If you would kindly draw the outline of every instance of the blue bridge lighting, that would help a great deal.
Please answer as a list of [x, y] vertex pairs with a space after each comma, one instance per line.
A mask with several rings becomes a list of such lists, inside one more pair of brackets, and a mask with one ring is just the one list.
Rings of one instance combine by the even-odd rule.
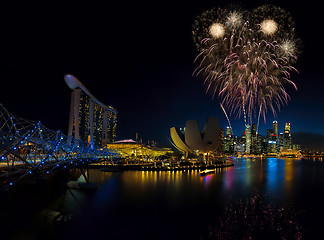
[[[34, 173], [38, 176], [45, 175], [60, 169], [60, 166], [64, 168], [68, 167], [71, 168], [85, 162], [87, 163], [96, 162], [119, 156], [116, 151], [91, 145], [79, 139], [76, 139], [72, 136], [66, 136], [59, 131], [52, 130], [46, 127], [40, 122], [33, 121], [17, 118], [12, 114], [0, 103], [0, 146], [2, 150], [0, 158], [2, 160], [0, 168], [5, 170], [0, 177], [0, 186], [11, 186], [25, 177]], [[9, 174], [14, 170], [16, 174]]]

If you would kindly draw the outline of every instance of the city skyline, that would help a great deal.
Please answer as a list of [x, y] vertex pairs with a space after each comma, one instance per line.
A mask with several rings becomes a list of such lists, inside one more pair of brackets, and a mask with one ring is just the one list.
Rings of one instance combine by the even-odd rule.
[[[218, 117], [222, 128], [227, 127], [227, 121], [219, 105], [217, 97], [213, 100], [206, 92], [202, 79], [191, 76], [195, 68], [193, 61], [197, 54], [191, 35], [192, 20], [203, 11], [215, 6], [214, 2], [206, 1], [199, 4], [181, 2], [172, 4], [168, 1], [156, 7], [130, 3], [126, 6], [112, 5], [113, 12], [107, 13], [98, 6], [89, 6], [88, 18], [82, 18], [87, 6], [79, 6], [66, 21], [69, 35], [64, 40], [64, 58], [60, 57], [52, 59], [50, 51], [42, 51], [52, 45], [55, 41], [33, 41], [42, 35], [43, 24], [11, 23], [23, 31], [29, 25], [32, 38], [17, 45], [18, 33], [9, 31], [6, 36], [8, 48], [4, 55], [6, 62], [4, 66], [1, 102], [15, 114], [27, 119], [40, 120], [53, 129], [59, 129], [67, 134], [69, 113], [70, 91], [63, 81], [64, 74], [74, 74], [99, 99], [105, 104], [114, 106], [119, 112], [118, 118], [117, 139], [134, 138], [136, 133], [146, 139], [153, 139], [165, 145], [168, 141], [168, 129], [172, 126], [183, 126], [187, 119], [196, 119], [201, 127], [209, 115]], [[292, 132], [306, 132], [311, 134], [324, 135], [323, 93], [322, 95], [323, 83], [320, 69], [322, 55], [319, 38], [313, 37], [317, 30], [316, 22], [320, 21], [320, 14], [315, 4], [306, 6], [302, 3], [293, 3], [293, 1], [273, 2], [291, 12], [295, 20], [297, 36], [302, 40], [302, 52], [296, 67], [300, 74], [293, 74], [292, 78], [297, 85], [298, 91], [288, 88], [288, 92], [291, 98], [287, 106], [282, 107], [275, 118], [269, 111], [266, 124], [260, 121], [260, 133], [264, 134], [274, 120], [278, 120], [279, 130], [287, 122], [292, 122]], [[240, 135], [244, 129], [244, 120], [229, 116], [235, 134]], [[262, 4], [262, 0], [256, 4], [250, 0], [242, 4], [251, 9]], [[227, 5], [225, 1], [220, 1], [219, 6]], [[63, 60], [63, 71], [58, 66]]]
[[324, 170], [324, 82], [322, 69], [324, 52], [321, 36], [322, 10], [319, 1], [271, 0], [244, 0], [232, 3], [227, 0], [127, 1], [80, 1], [72, 4], [66, 1], [62, 4], [6, 1], [2, 6], [2, 32], [0, 84], [0, 226], [3, 239], [151, 239], [159, 240], [240, 239], [317, 239], [322, 233]]

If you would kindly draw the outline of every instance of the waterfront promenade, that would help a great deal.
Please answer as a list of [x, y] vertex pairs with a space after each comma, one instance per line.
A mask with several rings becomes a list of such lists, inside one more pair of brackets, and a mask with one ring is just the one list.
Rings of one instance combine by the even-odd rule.
[[99, 169], [103, 171], [110, 172], [126, 170], [150, 171], [172, 171], [195, 170], [201, 170], [221, 168], [227, 167], [234, 166], [233, 160], [219, 160], [217, 161], [212, 161], [200, 162], [196, 161], [180, 162], [157, 161], [146, 163], [143, 161], [139, 162], [135, 161], [131, 163], [125, 163], [112, 164], [110, 160], [109, 164], [105, 161], [89, 165], [89, 168], [95, 168]]

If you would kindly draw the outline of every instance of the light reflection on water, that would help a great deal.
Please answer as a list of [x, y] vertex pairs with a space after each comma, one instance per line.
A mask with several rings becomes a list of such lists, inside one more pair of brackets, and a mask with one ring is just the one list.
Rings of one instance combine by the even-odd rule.
[[[217, 170], [215, 174], [199, 176], [199, 170], [185, 171], [160, 171], [126, 171], [114, 173], [104, 172], [97, 170], [90, 170], [90, 181], [97, 183], [100, 187], [91, 199], [88, 210], [83, 219], [87, 224], [89, 219], [93, 220], [92, 224], [98, 224], [97, 219], [110, 226], [112, 238], [118, 236], [122, 239], [132, 236], [139, 237], [143, 234], [152, 234], [161, 229], [155, 224], [167, 224], [169, 231], [160, 238], [173, 239], [182, 238], [185, 231], [186, 239], [199, 239], [199, 235], [208, 222], [214, 221], [219, 213], [228, 205], [229, 201], [237, 199], [248, 199], [256, 193], [268, 196], [267, 201], [280, 202], [284, 205], [291, 206], [316, 214], [316, 210], [312, 209], [312, 205], [324, 201], [323, 197], [324, 181], [324, 170], [322, 162], [309, 160], [269, 158], [233, 158], [235, 166]], [[135, 233], [128, 234], [118, 227], [115, 222], [123, 222], [125, 228], [131, 228]], [[145, 222], [145, 230], [140, 226]], [[323, 213], [322, 207], [317, 214]], [[95, 230], [99, 231], [94, 225]]]
[[180, 195], [189, 191], [193, 192], [191, 195], [197, 198], [212, 196], [216, 191], [221, 199], [222, 197], [225, 202], [227, 197], [231, 196], [238, 197], [245, 197], [256, 191], [274, 195], [280, 197], [284, 195], [293, 196], [296, 189], [296, 184], [303, 177], [313, 177], [311, 176], [301, 176], [304, 174], [309, 174], [309, 170], [302, 172], [300, 162], [302, 160], [287, 158], [288, 159], [268, 158], [236, 158], [232, 160], [236, 166], [217, 170], [215, 174], [211, 174], [206, 176], [199, 176], [199, 170], [183, 171], [127, 171], [115, 173], [103, 172], [96, 170], [90, 170], [90, 180], [101, 186], [105, 186], [110, 179], [114, 179], [119, 186], [118, 191], [114, 194], [127, 194], [130, 198], [137, 199], [145, 198], [145, 194], [151, 194], [152, 190], [156, 194], [167, 194], [170, 198], [173, 195]]

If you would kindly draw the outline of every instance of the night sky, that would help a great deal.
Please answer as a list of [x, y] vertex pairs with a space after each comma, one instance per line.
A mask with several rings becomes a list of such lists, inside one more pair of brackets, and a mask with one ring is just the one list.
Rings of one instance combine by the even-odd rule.
[[[0, 76], [1, 80], [0, 102], [11, 112], [26, 119], [39, 120], [51, 129], [59, 129], [67, 133], [71, 89], [64, 83], [63, 74], [72, 74], [80, 80], [94, 96], [107, 105], [111, 105], [118, 110], [118, 139], [135, 138], [136, 131], [144, 141], [153, 139], [162, 145], [168, 144], [169, 128], [173, 126], [185, 126], [186, 120], [196, 119], [202, 128], [208, 116], [217, 116], [223, 129], [227, 126], [227, 121], [219, 106], [218, 99], [212, 99], [211, 95], [206, 94], [202, 78], [195, 78], [191, 76], [195, 68], [193, 61], [197, 54], [191, 35], [193, 19], [203, 11], [215, 6], [225, 6], [229, 1], [126, 1], [101, 5], [81, 3], [71, 6], [62, 6], [58, 12], [51, 6], [43, 6], [43, 10], [37, 10], [29, 5], [10, 9], [3, 22], [2, 37], [5, 41], [0, 56], [2, 60]], [[323, 12], [319, 1], [286, 1], [249, 1], [241, 4], [247, 9], [252, 9], [264, 3], [274, 3], [292, 13], [295, 20], [297, 35], [302, 41], [302, 53], [296, 66], [300, 74], [293, 74], [292, 80], [297, 84], [298, 91], [287, 85], [287, 90], [291, 97], [288, 106], [283, 106], [275, 118], [269, 111], [266, 124], [261, 123], [259, 132], [264, 135], [267, 128], [272, 128], [272, 121], [277, 119], [281, 133], [286, 121], [291, 123], [292, 132], [304, 132], [324, 135], [324, 97], [323, 60]], [[239, 136], [244, 130], [244, 120], [231, 116], [234, 134]]]

